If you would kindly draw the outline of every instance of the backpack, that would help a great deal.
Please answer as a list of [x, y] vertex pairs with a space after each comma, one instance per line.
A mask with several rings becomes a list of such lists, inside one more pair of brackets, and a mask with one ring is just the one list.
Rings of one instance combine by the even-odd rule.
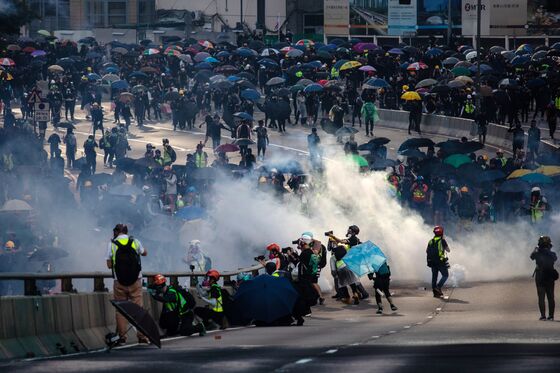
[[440, 262], [438, 246], [436, 242], [432, 239], [428, 244], [427, 251], [426, 249], [427, 259], [427, 265], [428, 267], [432, 267], [437, 266]]
[[116, 245], [117, 249], [115, 255], [115, 261], [114, 272], [119, 283], [125, 286], [130, 286], [137, 281], [141, 270], [141, 261], [140, 256], [136, 250], [132, 246], [134, 238], [130, 236], [128, 242], [124, 245], [117, 240], [113, 240], [112, 243]]
[[189, 310], [192, 310], [196, 306], [196, 302], [192, 294], [186, 290], [186, 289], [181, 286], [176, 286], [175, 288], [178, 293], [185, 299], [186, 303], [185, 307]]
[[170, 145], [167, 150], [169, 153], [170, 159], [171, 157], [171, 162], [175, 162], [177, 158], [176, 153], [172, 147]]

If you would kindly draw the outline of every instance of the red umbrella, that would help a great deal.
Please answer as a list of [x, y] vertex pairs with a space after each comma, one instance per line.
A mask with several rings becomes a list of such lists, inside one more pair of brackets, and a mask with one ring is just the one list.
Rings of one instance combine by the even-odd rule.
[[317, 82], [317, 83], [321, 85], [321, 86], [325, 86], [328, 82], [328, 80], [324, 79], [320, 80]]
[[224, 153], [235, 152], [239, 151], [239, 147], [238, 146], [234, 144], [226, 143], [227, 144], [223, 144], [217, 147], [215, 150], [216, 153]]
[[15, 62], [12, 59], [8, 58], [0, 58], [0, 65], [5, 66], [15, 66]]
[[35, 51], [36, 49], [34, 47], [28, 46], [24, 48], [23, 51], [23, 52], [27, 53], [31, 53]]

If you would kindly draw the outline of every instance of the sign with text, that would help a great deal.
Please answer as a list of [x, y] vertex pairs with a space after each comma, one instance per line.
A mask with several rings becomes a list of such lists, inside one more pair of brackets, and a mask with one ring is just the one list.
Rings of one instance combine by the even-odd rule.
[[388, 5], [388, 35], [401, 35], [406, 32], [415, 32], [417, 28], [417, 0], [389, 0]]
[[324, 0], [324, 33], [330, 36], [342, 36], [347, 37], [349, 34], [349, 28], [350, 8], [348, 0]]
[[50, 121], [50, 113], [49, 104], [40, 102], [39, 103], [35, 103], [34, 108], [34, 117], [35, 121], [40, 122], [38, 121], [46, 122]]

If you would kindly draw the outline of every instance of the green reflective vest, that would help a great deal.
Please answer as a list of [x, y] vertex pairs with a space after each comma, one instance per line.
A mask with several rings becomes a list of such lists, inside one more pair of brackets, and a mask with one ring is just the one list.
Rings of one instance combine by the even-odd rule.
[[178, 312], [180, 316], [182, 316], [188, 312], [188, 310], [186, 306], [187, 302], [185, 298], [181, 295], [181, 293], [176, 290], [173, 286], [169, 286], [168, 292], [169, 292], [175, 295], [176, 302], [168, 302], [164, 305], [169, 311], [173, 311], [178, 308]]
[[445, 251], [443, 248], [442, 241], [442, 237], [434, 237], [431, 242], [430, 244], [433, 245], [437, 245], [438, 251], [438, 255], [441, 262], [445, 262], [446, 256]]
[[474, 111], [474, 105], [471, 103], [466, 103], [465, 106], [465, 113], [470, 114], [472, 114]]
[[223, 308], [223, 300], [221, 288], [220, 286], [216, 284], [212, 284], [211, 287], [217, 289], [219, 296], [220, 297], [216, 298], [216, 305], [211, 309], [215, 312], [216, 312], [220, 313], [224, 311]]
[[[118, 249], [118, 246], [112, 242], [111, 246], [112, 258], [113, 269], [117, 270], [116, 269], [116, 253]], [[122, 245], [125, 246], [127, 245], [130, 238], [123, 238], [119, 239], [114, 240], [118, 242]], [[133, 240], [132, 245], [131, 245], [134, 250], [138, 252], [138, 247], [136, 243], [137, 242]]]

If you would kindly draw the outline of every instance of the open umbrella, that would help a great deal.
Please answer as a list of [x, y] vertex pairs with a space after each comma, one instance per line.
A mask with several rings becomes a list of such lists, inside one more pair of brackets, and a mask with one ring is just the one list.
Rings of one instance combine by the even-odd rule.
[[354, 68], [362, 66], [362, 65], [360, 62], [356, 61], [349, 61], [345, 63], [338, 69], [341, 71], [349, 70]]
[[286, 54], [287, 57], [296, 58], [301, 56], [305, 53], [304, 52], [298, 49], [293, 49], [289, 51]]
[[129, 87], [129, 85], [127, 81], [123, 80], [118, 80], [111, 83], [111, 87], [112, 89], [121, 90], [128, 89]]
[[216, 153], [226, 153], [235, 152], [239, 151], [239, 147], [237, 145], [229, 143], [225, 143], [218, 146], [215, 150]]
[[446, 140], [448, 141], [438, 143], [437, 145], [444, 153], [448, 155], [455, 154], [466, 154], [470, 153], [475, 152], [484, 148], [484, 146], [482, 143], [475, 141], [462, 142], [458, 140]]
[[288, 279], [264, 274], [242, 283], [234, 296], [234, 301], [237, 307], [246, 319], [250, 319], [270, 323], [284, 316], [288, 316], [292, 314], [293, 308], [298, 297], [298, 293]]
[[418, 101], [422, 100], [420, 96], [417, 92], [411, 91], [407, 91], [409, 92], [405, 92], [401, 97], [401, 99], [403, 99], [407, 101], [411, 101], [418, 100]]
[[69, 256], [68, 252], [62, 249], [54, 247], [48, 247], [46, 248], [36, 249], [31, 252], [28, 256], [28, 260], [33, 261], [38, 261], [42, 262], [47, 261], [57, 260]]
[[[525, 175], [532, 173], [533, 171], [526, 169], [517, 169], [510, 173], [507, 177], [507, 179], [514, 179], [519, 178]], [[537, 172], [536, 169], [535, 172]]]
[[447, 85], [448, 87], [453, 89], [460, 88], [464, 87], [466, 84], [464, 81], [460, 80], [451, 80]]
[[146, 49], [143, 53], [143, 55], [148, 56], [159, 54], [161, 52], [157, 49], [153, 48], [148, 48], [150, 49]]
[[358, 131], [357, 129], [353, 127], [343, 126], [335, 132], [335, 135], [339, 137], [348, 136], [357, 133]]
[[369, 241], [363, 243], [352, 247], [342, 259], [342, 261], [346, 264], [348, 268], [358, 276], [362, 276], [369, 273], [377, 272], [383, 264], [385, 264], [387, 260], [385, 255], [378, 246]]
[[377, 71], [374, 67], [367, 65], [363, 66], [360, 66], [358, 70], [366, 72], [375, 72]]
[[102, 80], [102, 77], [99, 75], [95, 73], [91, 73], [87, 75], [88, 80], [93, 81], [97, 81]]
[[425, 79], [416, 84], [416, 88], [423, 88], [432, 86], [438, 83], [435, 79], [433, 79], [427, 78], [429, 79]]
[[309, 93], [315, 92], [319, 92], [323, 91], [324, 87], [319, 84], [315, 83], [307, 85], [304, 89], [304, 92]]
[[399, 153], [405, 150], [410, 149], [415, 149], [421, 147], [427, 147], [434, 146], [435, 144], [431, 139], [427, 138], [412, 138], [403, 142], [400, 146], [398, 150]]
[[286, 80], [284, 78], [278, 77], [274, 77], [272, 78], [266, 82], [267, 87], [268, 86], [271, 86], [283, 84]]
[[121, 315], [125, 317], [133, 326], [145, 336], [155, 345], [159, 348], [161, 348], [161, 343], [159, 329], [154, 320], [146, 310], [132, 302], [127, 300], [110, 300], [111, 303]]
[[542, 165], [533, 172], [541, 173], [547, 176], [556, 176], [560, 175], [560, 166], [552, 165]]
[[458, 168], [464, 164], [470, 163], [472, 162], [471, 158], [463, 154], [454, 154], [444, 159], [444, 163], [450, 164], [452, 166], [456, 168]]
[[410, 158], [417, 158], [422, 159], [426, 157], [426, 154], [417, 149], [409, 148], [411, 149], [406, 149], [398, 153], [401, 155]]
[[48, 71], [51, 72], [55, 72], [60, 73], [64, 72], [64, 68], [59, 65], [52, 65], [48, 67]]
[[245, 58], [253, 57], [257, 57], [258, 55], [258, 53], [254, 50], [249, 48], [243, 47], [239, 48], [233, 53]]
[[233, 114], [234, 117], [242, 119], [242, 120], [253, 121], [253, 117], [249, 114], [245, 112], [237, 112]]
[[390, 142], [391, 140], [385, 137], [379, 137], [374, 139], [373, 139], [368, 142], [364, 144], [361, 144], [358, 148], [358, 150], [365, 151], [373, 151], [378, 148], [378, 147], [386, 144]]
[[202, 219], [203, 219], [207, 216], [206, 211], [205, 209], [197, 206], [188, 206], [182, 208], [178, 211], [176, 212], [175, 217], [187, 221]]
[[240, 96], [245, 99], [255, 101], [260, 99], [261, 98], [261, 94], [256, 90], [252, 89], [246, 89], [241, 92]]
[[17, 212], [30, 211], [34, 209], [25, 201], [16, 199], [15, 199], [10, 200], [6, 201], [0, 210], [2, 212]]
[[102, 79], [104, 81], [111, 83], [115, 81], [120, 80], [120, 77], [118, 75], [112, 74], [107, 74], [103, 76]]
[[473, 79], [467, 76], [462, 75], [455, 78], [455, 81], [460, 81], [466, 84], [472, 84], [474, 83]]
[[467, 76], [471, 75], [471, 70], [470, 72], [469, 68], [463, 67], [454, 67], [451, 71], [454, 76]]
[[386, 88], [390, 86], [384, 79], [378, 78], [374, 78], [366, 81], [365, 84], [373, 88]]
[[129, 52], [126, 48], [122, 47], [116, 47], [111, 50], [112, 53], [116, 53], [121, 54], [123, 55], [128, 53]]
[[512, 180], [507, 180], [503, 183], [502, 183], [498, 189], [503, 192], [508, 193], [519, 193], [527, 191], [530, 187], [529, 183], [523, 180], [518, 179], [514, 179]]
[[34, 57], [39, 57], [44, 56], [48, 53], [46, 51], [42, 50], [36, 50], [32, 52], [31, 51], [31, 56]]
[[531, 173], [521, 176], [520, 179], [521, 180], [525, 181], [531, 184], [552, 184], [554, 180], [550, 177], [540, 173]]
[[122, 92], [119, 96], [119, 101], [125, 103], [129, 103], [133, 101], [134, 100], [134, 96], [132, 93], [128, 92]]

